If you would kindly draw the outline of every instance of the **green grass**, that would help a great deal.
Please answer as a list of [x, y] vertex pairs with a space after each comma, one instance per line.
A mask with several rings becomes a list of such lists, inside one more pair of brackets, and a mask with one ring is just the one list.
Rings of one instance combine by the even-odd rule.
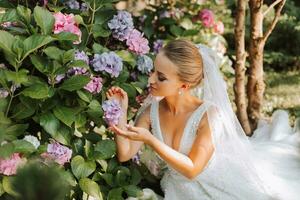
[[[264, 100], [262, 110], [264, 117], [269, 118], [275, 110], [280, 109], [286, 110], [289, 112], [290, 118], [291, 123], [293, 124], [296, 118], [300, 116], [300, 77], [299, 72], [283, 72], [265, 71], [265, 78], [266, 88], [264, 96]], [[228, 90], [230, 97], [233, 103], [234, 96], [233, 89], [234, 76], [230, 77], [227, 77]]]

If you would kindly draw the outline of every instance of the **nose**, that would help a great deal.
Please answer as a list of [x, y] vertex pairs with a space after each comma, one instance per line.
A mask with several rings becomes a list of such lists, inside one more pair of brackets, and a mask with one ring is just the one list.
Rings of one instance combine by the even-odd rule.
[[148, 81], [148, 85], [154, 84], [155, 82], [154, 76], [154, 72], [151, 72], [149, 75]]

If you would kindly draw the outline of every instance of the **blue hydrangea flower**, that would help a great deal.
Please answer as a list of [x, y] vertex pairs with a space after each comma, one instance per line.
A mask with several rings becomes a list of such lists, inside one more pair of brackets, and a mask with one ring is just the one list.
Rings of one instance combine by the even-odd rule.
[[65, 5], [69, 7], [71, 9], [77, 10], [81, 8], [80, 7], [79, 1], [78, 3], [76, 0], [70, 0], [66, 2]]
[[122, 112], [121, 107], [117, 100], [113, 99], [109, 100], [104, 101], [102, 107], [104, 111], [104, 118], [107, 124], [112, 125], [117, 125], [121, 116]]
[[138, 70], [145, 74], [146, 74], [150, 73], [153, 68], [153, 62], [151, 58], [145, 55], [141, 55], [143, 56], [139, 56], [137, 60], [137, 64]]
[[132, 17], [130, 13], [126, 11], [118, 11], [117, 15], [114, 15], [113, 19], [111, 19], [108, 23], [108, 27], [112, 30], [113, 34], [113, 37], [121, 41], [124, 41], [127, 37], [131, 30], [134, 28], [133, 21]]
[[96, 54], [95, 53], [94, 58], [91, 62], [95, 71], [105, 71], [110, 74], [111, 74], [112, 77], [118, 77], [121, 71], [122, 71], [123, 65], [122, 59], [114, 52], [110, 52], [108, 53], [106, 52], [101, 54]]

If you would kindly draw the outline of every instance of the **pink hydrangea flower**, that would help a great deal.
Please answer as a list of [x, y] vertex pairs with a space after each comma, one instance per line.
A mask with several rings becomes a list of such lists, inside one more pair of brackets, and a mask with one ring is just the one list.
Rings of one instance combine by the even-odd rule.
[[212, 27], [214, 24], [214, 15], [212, 11], [208, 9], [204, 9], [200, 11], [199, 16], [200, 19], [205, 27]]
[[89, 91], [89, 92], [95, 94], [100, 92], [102, 88], [103, 84], [102, 86], [102, 78], [100, 77], [92, 77], [90, 82], [83, 88]]
[[53, 15], [55, 19], [54, 29], [53, 30], [54, 34], [57, 34], [61, 32], [70, 32], [77, 35], [78, 36], [78, 40], [72, 43], [77, 44], [79, 44], [81, 41], [81, 35], [82, 35], [81, 31], [76, 23], [75, 19], [73, 14], [64, 14], [60, 12], [54, 14]]
[[222, 21], [219, 21], [215, 23], [214, 26], [214, 31], [219, 34], [223, 34], [224, 32], [224, 25]]
[[8, 176], [17, 174], [16, 173], [17, 169], [22, 162], [22, 160], [19, 153], [14, 153], [10, 158], [6, 159], [1, 159], [0, 157], [0, 173]]
[[62, 145], [55, 141], [50, 144], [48, 144], [47, 148], [47, 152], [43, 153], [41, 156], [44, 158], [53, 160], [58, 163], [58, 164], [63, 165], [67, 162], [71, 162], [70, 161], [72, 154], [72, 150]]
[[133, 52], [139, 55], [141, 55], [145, 54], [149, 52], [150, 48], [148, 44], [148, 40], [145, 38], [144, 38], [142, 33], [135, 29], [133, 29], [128, 36], [126, 43], [128, 45], [128, 49]]

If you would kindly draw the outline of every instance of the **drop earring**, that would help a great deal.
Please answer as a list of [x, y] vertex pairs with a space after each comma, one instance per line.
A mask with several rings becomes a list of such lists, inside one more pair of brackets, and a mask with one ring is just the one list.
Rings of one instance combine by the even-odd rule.
[[178, 94], [181, 95], [182, 95], [182, 90], [179, 90]]

